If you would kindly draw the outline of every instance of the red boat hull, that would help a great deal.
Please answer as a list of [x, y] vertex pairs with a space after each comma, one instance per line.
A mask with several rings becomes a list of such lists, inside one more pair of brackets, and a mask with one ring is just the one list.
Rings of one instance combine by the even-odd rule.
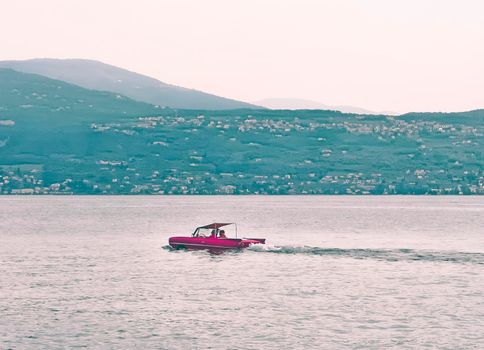
[[264, 244], [266, 239], [256, 239], [250, 238], [238, 239], [228, 238], [206, 237], [171, 237], [169, 240], [169, 245], [176, 249], [236, 249], [245, 248], [253, 244]]

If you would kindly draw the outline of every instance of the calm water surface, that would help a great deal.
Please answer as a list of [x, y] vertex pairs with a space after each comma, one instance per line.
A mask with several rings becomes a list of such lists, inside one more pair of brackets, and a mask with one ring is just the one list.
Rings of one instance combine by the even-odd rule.
[[[0, 349], [54, 349], [77, 348], [102, 349], [280, 349], [412, 348], [484, 349], [484, 197], [158, 197], [120, 197], [0, 197]], [[267, 238], [268, 245], [243, 251], [214, 255], [204, 252], [173, 251], [167, 247], [168, 236], [188, 234], [196, 227], [215, 221], [237, 221], [239, 235]]]

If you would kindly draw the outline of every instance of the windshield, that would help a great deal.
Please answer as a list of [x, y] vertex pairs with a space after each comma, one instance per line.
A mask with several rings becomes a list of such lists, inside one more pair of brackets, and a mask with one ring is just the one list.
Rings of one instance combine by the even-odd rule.
[[224, 230], [222, 229], [213, 229], [201, 228], [197, 228], [193, 234], [191, 235], [194, 237], [210, 237], [225, 238], [226, 234]]

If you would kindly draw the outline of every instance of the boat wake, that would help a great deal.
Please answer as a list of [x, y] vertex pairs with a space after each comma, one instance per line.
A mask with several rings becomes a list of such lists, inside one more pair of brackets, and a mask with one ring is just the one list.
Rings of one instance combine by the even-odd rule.
[[358, 259], [373, 259], [392, 262], [407, 261], [447, 262], [452, 263], [456, 263], [477, 264], [484, 265], [484, 253], [461, 252], [455, 251], [437, 251], [425, 250], [403, 249], [351, 249], [329, 248], [305, 246], [270, 246], [254, 245], [246, 249], [253, 252], [296, 255], [297, 254], [323, 256], [347, 257]]

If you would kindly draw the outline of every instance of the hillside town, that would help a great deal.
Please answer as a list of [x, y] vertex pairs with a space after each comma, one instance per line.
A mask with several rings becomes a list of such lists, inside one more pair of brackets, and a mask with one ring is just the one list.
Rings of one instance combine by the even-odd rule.
[[92, 123], [85, 126], [85, 130], [97, 137], [107, 137], [118, 148], [123, 147], [123, 153], [117, 154], [111, 150], [100, 152], [98, 156], [74, 155], [59, 155], [54, 165], [51, 160], [43, 164], [0, 164], [0, 194], [341, 194], [365, 195], [370, 194], [484, 194], [484, 175], [481, 146], [483, 132], [482, 125], [435, 119], [416, 119], [380, 116], [352, 116], [335, 113], [326, 118], [290, 116], [274, 117], [269, 112], [267, 116], [206, 116], [202, 114], [191, 116], [158, 116], [131, 118], [109, 123]]

